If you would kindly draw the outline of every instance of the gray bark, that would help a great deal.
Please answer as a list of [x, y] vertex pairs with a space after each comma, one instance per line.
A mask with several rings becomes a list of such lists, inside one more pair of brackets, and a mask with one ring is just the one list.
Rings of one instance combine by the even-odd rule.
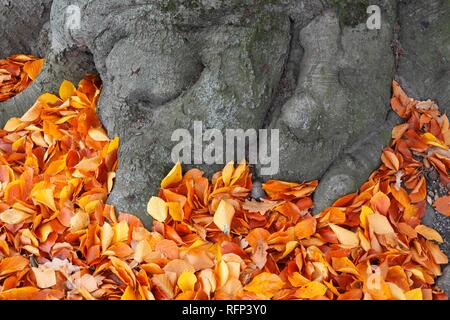
[[[201, 120], [205, 128], [216, 128], [223, 131], [227, 128], [268, 128], [280, 130], [280, 171], [273, 178], [296, 181], [321, 178], [321, 182], [315, 194], [316, 213], [330, 204], [338, 197], [357, 190], [359, 186], [378, 165], [381, 150], [389, 141], [391, 128], [400, 120], [389, 111], [390, 86], [392, 79], [397, 78], [409, 94], [416, 98], [437, 100], [442, 110], [448, 111], [450, 86], [450, 3], [446, 0], [414, 1], [388, 0], [370, 1], [381, 8], [381, 30], [369, 30], [366, 26], [368, 0], [259, 0], [255, 1], [197, 0], [76, 0], [2, 1], [0, 5], [0, 46], [3, 57], [15, 53], [31, 53], [47, 57], [44, 70], [28, 89], [11, 100], [0, 104], [0, 121], [3, 125], [11, 116], [20, 116], [43, 91], [56, 91], [61, 81], [67, 79], [77, 82], [88, 71], [97, 71], [104, 84], [98, 108], [99, 116], [111, 136], [119, 135], [121, 139], [120, 161], [115, 185], [108, 201], [121, 210], [137, 214], [147, 225], [151, 222], [145, 211], [147, 199], [158, 191], [159, 182], [171, 167], [170, 152], [176, 142], [171, 141], [171, 133], [180, 127], [191, 130], [194, 120]], [[79, 6], [81, 15], [80, 28], [68, 29], [66, 23], [69, 4]], [[430, 218], [430, 225], [438, 225], [446, 237], [449, 233], [449, 222]], [[222, 166], [198, 165], [209, 175]], [[256, 166], [255, 175], [260, 182], [269, 177], [260, 175], [261, 166]]]

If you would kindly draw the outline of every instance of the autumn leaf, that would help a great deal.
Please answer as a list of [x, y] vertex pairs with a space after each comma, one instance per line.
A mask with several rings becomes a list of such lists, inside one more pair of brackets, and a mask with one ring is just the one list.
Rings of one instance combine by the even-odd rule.
[[45, 61], [44, 59], [39, 59], [37, 60], [29, 61], [24, 64], [23, 68], [24, 72], [28, 74], [29, 77], [34, 81], [39, 74], [40, 73]]
[[3, 258], [0, 262], [0, 277], [9, 274], [19, 271], [23, 269], [29, 265], [29, 261], [25, 257], [19, 256], [11, 256], [13, 257], [9, 257]]
[[180, 289], [184, 292], [193, 291], [195, 285], [197, 281], [197, 279], [194, 273], [189, 271], [186, 271], [182, 272], [177, 281], [177, 284]]
[[379, 191], [370, 199], [370, 202], [373, 209], [376, 210], [382, 214], [386, 215], [387, 212], [390, 206], [390, 201], [389, 197], [385, 194], [383, 192]]
[[0, 221], [1, 221], [8, 224], [17, 224], [22, 222], [30, 218], [32, 216], [31, 215], [25, 212], [13, 208], [5, 210], [1, 213], [0, 214]]
[[434, 204], [437, 211], [446, 216], [450, 216], [450, 196], [442, 196], [437, 199]]
[[167, 205], [165, 201], [158, 197], [152, 196], [149, 201], [147, 205], [147, 213], [151, 216], [156, 220], [162, 222], [166, 220], [168, 213], [168, 209]]
[[250, 200], [246, 199], [242, 206], [242, 208], [250, 212], [257, 212], [263, 215], [267, 212], [272, 210], [274, 208], [280, 204], [280, 202], [278, 201], [271, 201], [266, 199], [262, 199], [259, 201], [255, 200], [257, 199], [252, 199]]
[[355, 247], [359, 245], [359, 241], [358, 237], [355, 233], [348, 230], [339, 226], [333, 224], [329, 224], [330, 227], [336, 235], [340, 243], [345, 246], [351, 247]]
[[66, 100], [71, 96], [74, 94], [75, 88], [75, 87], [70, 81], [64, 80], [61, 84], [59, 90], [59, 95], [62, 100]]
[[316, 231], [316, 219], [313, 217], [309, 217], [302, 220], [295, 225], [295, 233], [296, 237], [300, 240], [303, 239], [308, 238], [313, 235]]
[[168, 174], [161, 182], [161, 188], [165, 188], [169, 186], [177, 183], [181, 181], [182, 177], [182, 170], [180, 162], [177, 162]]
[[394, 230], [386, 217], [380, 214], [376, 213], [367, 216], [368, 223], [369, 225], [375, 233], [380, 234], [395, 234]]
[[33, 266], [32, 270], [34, 275], [36, 279], [37, 286], [42, 289], [47, 288], [49, 288], [55, 286], [57, 282], [56, 279], [56, 274], [54, 270], [50, 268], [34, 268]]
[[[332, 206], [313, 217], [311, 210], [314, 206], [312, 195], [319, 181], [297, 182], [270, 180], [262, 185], [268, 197], [259, 202], [251, 198], [252, 173], [246, 161], [228, 164], [208, 180], [200, 169], [192, 169], [183, 174], [178, 162], [161, 183], [161, 191], [148, 200], [148, 213], [153, 219], [153, 229], [145, 229], [144, 222], [131, 213], [119, 212], [105, 202], [110, 191], [118, 164], [119, 138], [109, 139], [94, 111], [100, 92], [97, 80], [87, 76], [76, 88], [68, 82], [62, 83], [59, 97], [51, 93], [43, 93], [21, 118], [10, 118], [0, 136], [0, 184], [3, 194], [0, 204], [0, 299], [121, 299], [126, 300], [185, 299], [443, 299], [447, 296], [435, 287], [436, 279], [448, 259], [436, 242], [444, 241], [439, 233], [421, 223], [427, 191], [423, 167], [431, 167], [439, 173], [441, 181], [448, 181], [448, 152], [445, 148], [450, 142], [448, 118], [440, 113], [433, 102], [412, 100], [394, 81], [392, 107], [408, 121], [394, 128], [390, 145], [385, 148], [381, 157], [383, 163], [357, 191], [336, 200]], [[0, 60], [0, 100], [15, 95], [31, 81], [21, 66], [37, 59], [26, 55], [15, 55], [5, 62]], [[448, 204], [447, 195], [435, 200], [435, 208], [445, 215]], [[16, 83], [18, 88], [3, 94], [1, 89]]]
[[295, 293], [296, 296], [301, 299], [312, 299], [316, 297], [323, 296], [326, 292], [327, 291], [327, 287], [323, 284], [319, 282], [315, 281], [312, 281], [298, 289]]
[[431, 240], [438, 241], [436, 242], [442, 243], [444, 242], [442, 238], [439, 233], [435, 230], [431, 228], [424, 225], [419, 225], [415, 227], [415, 231], [419, 234], [426, 238], [426, 239]]
[[229, 203], [225, 200], [221, 200], [217, 209], [215, 213], [214, 214], [214, 220], [213, 220], [217, 227], [226, 234], [230, 233], [231, 224], [235, 211], [234, 207]]
[[269, 299], [278, 291], [284, 286], [284, 282], [282, 281], [280, 277], [272, 273], [264, 272], [255, 277], [249, 284], [244, 287], [244, 290], [252, 292], [265, 298]]

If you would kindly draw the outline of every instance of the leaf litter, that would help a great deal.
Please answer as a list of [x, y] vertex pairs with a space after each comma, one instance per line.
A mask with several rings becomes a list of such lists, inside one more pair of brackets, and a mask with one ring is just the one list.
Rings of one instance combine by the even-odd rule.
[[8, 100], [26, 89], [30, 84], [40, 73], [44, 63], [44, 59], [37, 58], [31, 55], [17, 54], [19, 55], [14, 55], [5, 59], [0, 60], [0, 102]]
[[[161, 183], [161, 191], [149, 199], [147, 209], [153, 220], [153, 230], [147, 230], [138, 218], [128, 213], [118, 212], [105, 202], [112, 185], [117, 165], [118, 138], [109, 139], [96, 114], [96, 105], [100, 92], [100, 83], [92, 76], [88, 76], [76, 86], [66, 80], [62, 83], [58, 96], [45, 92], [21, 118], [11, 118], [0, 133], [0, 299], [326, 299], [398, 299], [402, 300], [447, 299], [447, 295], [434, 284], [448, 260], [437, 244], [444, 240], [435, 230], [420, 223], [425, 213], [426, 185], [423, 169], [432, 166], [439, 172], [440, 183], [448, 184], [450, 132], [448, 119], [432, 101], [417, 101], [407, 97], [396, 81], [393, 85], [392, 108], [407, 121], [393, 129], [391, 143], [382, 153], [380, 166], [356, 192], [340, 198], [318, 215], [312, 216], [312, 195], [319, 181], [300, 183], [270, 180], [262, 185], [267, 197], [259, 201], [250, 198], [252, 178], [247, 162], [229, 163], [209, 180], [196, 168], [183, 173], [178, 162]], [[0, 96], [7, 100], [38, 75], [39, 63], [29, 57], [20, 55], [0, 63]], [[448, 217], [449, 199], [445, 196], [436, 200], [435, 208]]]

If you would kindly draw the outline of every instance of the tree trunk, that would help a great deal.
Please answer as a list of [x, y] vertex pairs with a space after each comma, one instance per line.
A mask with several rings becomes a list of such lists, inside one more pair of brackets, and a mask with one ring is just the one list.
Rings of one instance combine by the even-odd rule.
[[[28, 89], [9, 101], [0, 104], [2, 125], [12, 116], [20, 116], [43, 91], [55, 91], [63, 79], [78, 81], [87, 71], [96, 71], [104, 83], [98, 108], [99, 116], [111, 136], [118, 135], [121, 140], [118, 170], [115, 185], [108, 201], [120, 209], [140, 216], [147, 225], [150, 221], [145, 209], [148, 197], [158, 191], [160, 181], [171, 167], [172, 132], [178, 128], [192, 130], [194, 121], [202, 121], [204, 129], [215, 128], [223, 131], [227, 128], [257, 129], [268, 128], [280, 130], [280, 171], [271, 178], [297, 181], [322, 178], [315, 196], [316, 211], [323, 209], [338, 197], [357, 190], [359, 186], [378, 165], [381, 150], [389, 141], [391, 129], [399, 120], [390, 110], [389, 104], [391, 79], [397, 78], [412, 97], [435, 99], [447, 113], [450, 103], [450, 3], [446, 0], [414, 1], [379, 0], [370, 2], [382, 8], [380, 30], [371, 30], [366, 26], [368, 0], [319, 1], [311, 0], [272, 1], [266, 0], [248, 1], [126, 0], [30, 1], [26, 0], [4, 1], [0, 3], [0, 46], [3, 57], [15, 53], [32, 53], [47, 57], [44, 71]], [[67, 24], [74, 14], [72, 5], [79, 9], [80, 24], [74, 27]], [[210, 174], [221, 166], [195, 165]], [[261, 175], [261, 165], [256, 165], [255, 178], [261, 181], [270, 177]], [[450, 224], [440, 222], [448, 241]]]

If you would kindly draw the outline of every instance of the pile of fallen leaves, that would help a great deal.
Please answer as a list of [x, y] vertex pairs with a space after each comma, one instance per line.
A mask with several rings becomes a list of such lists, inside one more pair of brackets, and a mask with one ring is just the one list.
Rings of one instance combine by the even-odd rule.
[[17, 54], [6, 59], [0, 60], [0, 102], [10, 99], [27, 88], [32, 81], [38, 76], [44, 63], [44, 59], [37, 58], [31, 55]]
[[[248, 166], [244, 161], [236, 166], [230, 163], [208, 180], [199, 169], [192, 169], [182, 174], [181, 165], [177, 163], [162, 182], [160, 193], [148, 201], [148, 212], [154, 219], [153, 231], [146, 230], [139, 219], [127, 213], [116, 213], [113, 207], [104, 203], [112, 186], [117, 164], [118, 139], [109, 140], [95, 113], [100, 89], [94, 78], [86, 78], [76, 88], [67, 80], [61, 85], [59, 97], [48, 93], [41, 96], [25, 115], [9, 120], [0, 134], [0, 299], [446, 299], [447, 295], [433, 285], [448, 259], [438, 246], [443, 240], [435, 230], [420, 224], [425, 211], [426, 189], [423, 168], [433, 166], [439, 172], [441, 182], [448, 183], [450, 133], [448, 116], [441, 115], [433, 102], [411, 100], [395, 82], [392, 108], [407, 122], [394, 128], [392, 143], [382, 154], [382, 165], [356, 193], [345, 196], [316, 216], [312, 216], [312, 194], [319, 182], [296, 183], [271, 180], [262, 186], [268, 196], [262, 200], [249, 199], [253, 180]], [[449, 196], [436, 200], [436, 208], [449, 216]]]

